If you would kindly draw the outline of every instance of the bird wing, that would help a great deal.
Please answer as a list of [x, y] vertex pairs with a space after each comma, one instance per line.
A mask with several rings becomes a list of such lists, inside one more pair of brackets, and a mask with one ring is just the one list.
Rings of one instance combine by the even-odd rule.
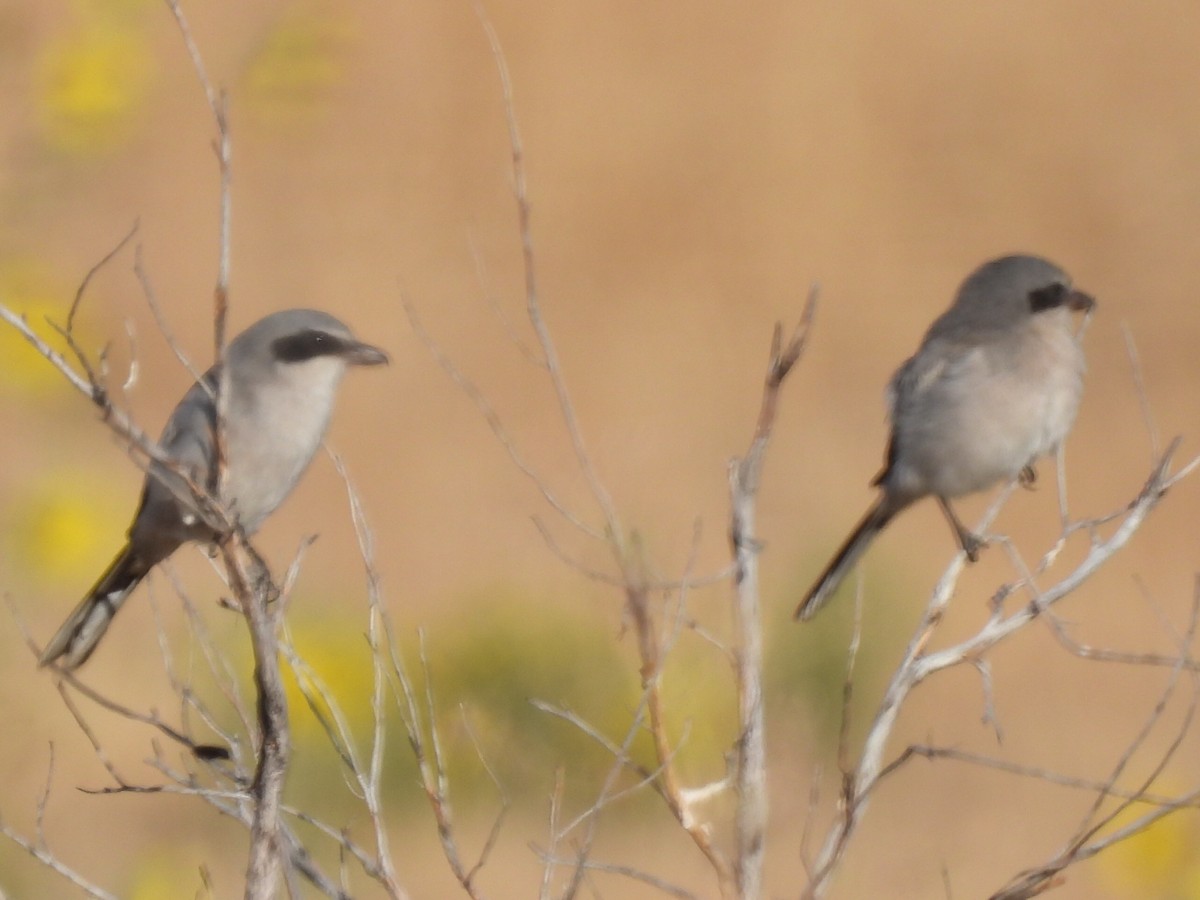
[[173, 466], [154, 461], [149, 467], [137, 512], [129, 536], [140, 550], [158, 542], [152, 535], [161, 531], [162, 544], [161, 553], [165, 555], [186, 538], [199, 536], [194, 500], [189, 482], [215, 495], [217, 488], [215, 433], [216, 412], [212, 392], [216, 386], [217, 367], [212, 367], [201, 382], [194, 383], [173, 411], [159, 439], [159, 447], [174, 462]]
[[889, 421], [892, 425], [883, 468], [870, 483], [874, 486], [883, 484], [899, 453], [895, 424], [902, 411], [898, 405], [920, 403], [925, 395], [947, 377], [953, 377], [962, 366], [971, 365], [981, 342], [949, 338], [928, 334], [919, 351], [901, 365], [890, 380], [885, 392], [885, 399]]

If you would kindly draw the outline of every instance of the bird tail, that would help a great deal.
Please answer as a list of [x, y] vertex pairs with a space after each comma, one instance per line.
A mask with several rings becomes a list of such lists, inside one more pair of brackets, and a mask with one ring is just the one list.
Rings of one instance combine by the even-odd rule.
[[39, 666], [44, 666], [56, 661], [63, 670], [71, 671], [82, 665], [95, 649], [121, 605], [149, 571], [150, 566], [127, 545], [113, 561], [92, 589], [77, 606], [46, 646], [39, 658]]
[[847, 539], [794, 613], [794, 619], [806, 621], [812, 618], [829, 600], [877, 535], [906, 504], [899, 505], [889, 500], [886, 493], [881, 493], [880, 497], [864, 516], [852, 533]]

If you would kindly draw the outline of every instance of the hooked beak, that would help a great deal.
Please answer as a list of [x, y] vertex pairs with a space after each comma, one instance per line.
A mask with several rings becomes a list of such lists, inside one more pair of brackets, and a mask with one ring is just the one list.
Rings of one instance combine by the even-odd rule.
[[1092, 311], [1097, 305], [1093, 297], [1081, 291], [1075, 290], [1071, 290], [1065, 300], [1064, 304], [1069, 310], [1088, 312]]
[[358, 366], [371, 366], [389, 363], [389, 357], [385, 351], [372, 345], [357, 341], [349, 341], [340, 354], [345, 361], [347, 365]]

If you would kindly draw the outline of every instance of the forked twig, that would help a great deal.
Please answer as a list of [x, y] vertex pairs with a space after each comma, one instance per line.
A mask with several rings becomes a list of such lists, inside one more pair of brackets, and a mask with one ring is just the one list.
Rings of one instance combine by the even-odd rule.
[[759, 541], [756, 531], [757, 494], [766, 452], [775, 423], [781, 387], [803, 352], [816, 309], [817, 289], [811, 288], [802, 316], [786, 347], [783, 343], [782, 325], [775, 325], [758, 418], [748, 450], [742, 458], [731, 461], [729, 471], [731, 517], [729, 533], [734, 566], [736, 644], [735, 675], [738, 692], [739, 730], [736, 745], [734, 777], [737, 800], [735, 819], [735, 875], [737, 896], [753, 898], [761, 896], [768, 810], [763, 682], [764, 652], [758, 570]]
[[[1173, 484], [1195, 468], [1195, 459], [1172, 474], [1169, 466], [1180, 441], [1176, 438], [1155, 465], [1141, 491], [1123, 508], [1120, 524], [1107, 539], [1094, 533], [1088, 555], [1054, 585], [1041, 590], [1034, 582], [1035, 575], [1024, 571], [1021, 581], [1001, 587], [993, 598], [991, 615], [976, 633], [953, 645], [930, 652], [927, 648], [953, 593], [964, 562], [961, 554], [955, 558], [936, 586], [899, 665], [891, 677], [856, 764], [843, 772], [839, 811], [815, 860], [809, 865], [810, 879], [803, 896], [814, 899], [824, 895], [879, 782], [913, 755], [907, 751], [896, 760], [885, 765], [883, 756], [900, 712], [910, 692], [931, 675], [964, 663], [973, 665], [991, 648], [1026, 626], [1090, 578], [1126, 544]], [[1006, 615], [1003, 601], [1023, 587], [1033, 596], [1027, 604]], [[982, 528], [993, 518], [1009, 492], [1004, 492], [985, 514]], [[1184, 650], [1176, 668], [1186, 670], [1188, 657]], [[1058, 544], [1047, 555], [1057, 555]]]

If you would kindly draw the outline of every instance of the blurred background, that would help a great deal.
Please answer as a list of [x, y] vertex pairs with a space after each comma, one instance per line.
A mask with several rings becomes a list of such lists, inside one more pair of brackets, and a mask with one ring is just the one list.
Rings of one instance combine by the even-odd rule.
[[[496, 0], [485, 4], [507, 56], [525, 150], [541, 298], [593, 460], [649, 567], [667, 578], [682, 575], [695, 542], [697, 573], [727, 565], [727, 464], [750, 440], [773, 323], [795, 323], [813, 281], [822, 297], [810, 346], [786, 390], [760, 496], [772, 798], [767, 883], [772, 897], [799, 893], [800, 847], [815, 779], [821, 790], [812, 828], [821, 836], [839, 787], [834, 754], [851, 603], [845, 597], [809, 627], [790, 623], [796, 601], [869, 502], [886, 440], [882, 388], [971, 268], [993, 255], [1025, 249], [1059, 261], [1101, 304], [1086, 338], [1091, 373], [1067, 456], [1072, 514], [1102, 515], [1131, 500], [1150, 471], [1155, 445], [1181, 433], [1185, 458], [1197, 453], [1196, 337], [1200, 322], [1200, 8], [1178, 3], [758, 3]], [[386, 603], [409, 654], [422, 627], [445, 730], [465, 855], [478, 852], [499, 799], [468, 737], [473, 732], [514, 805], [480, 883], [495, 898], [534, 894], [556, 772], [571, 816], [598, 790], [607, 762], [587, 740], [529, 706], [530, 697], [568, 706], [619, 738], [637, 699], [636, 661], [617, 591], [580, 575], [550, 550], [532, 521], [539, 517], [566, 554], [592, 569], [611, 569], [610, 554], [557, 517], [414, 335], [400, 302], [406, 296], [436, 340], [489, 398], [530, 464], [582, 519], [601, 527], [546, 380], [508, 335], [529, 341], [506, 121], [496, 65], [470, 2], [211, 1], [184, 5], [212, 80], [228, 92], [233, 148], [231, 331], [284, 306], [325, 307], [393, 355], [389, 369], [350, 373], [328, 443], [345, 461], [374, 531]], [[211, 361], [211, 299], [217, 264], [219, 195], [211, 118], [173, 19], [152, 0], [0, 1], [0, 299], [50, 334], [88, 270], [137, 223], [143, 265], [180, 345], [199, 366]], [[121, 897], [194, 896], [207, 865], [218, 897], [239, 895], [245, 840], [240, 829], [187, 798], [88, 795], [107, 775], [6, 612], [0, 625], [0, 816], [29, 835], [52, 767], [45, 838], [63, 859]], [[44, 642], [119, 547], [142, 477], [84, 400], [7, 328], [0, 329], [0, 588], [36, 639]], [[1075, 830], [1093, 799], [1088, 793], [956, 764], [913, 762], [879, 789], [834, 890], [834, 897], [979, 897], [1052, 855]], [[987, 723], [978, 673], [964, 668], [922, 685], [902, 717], [893, 748], [925, 740], [1093, 779], [1106, 779], [1157, 703], [1169, 672], [1075, 659], [1039, 623], [991, 654], [994, 703], [1004, 742]], [[297, 642], [332, 685], [364, 738], [368, 729], [365, 581], [341, 479], [322, 456], [256, 542], [278, 572], [313, 533], [289, 618]], [[1200, 486], [1193, 478], [1176, 488], [1124, 552], [1059, 608], [1080, 641], [1119, 650], [1173, 652], [1193, 595]], [[933, 503], [900, 518], [864, 561], [864, 633], [850, 737], [859, 740], [929, 590], [955, 549]], [[94, 278], [78, 318], [83, 341], [144, 428], [156, 434], [190, 379], [154, 325], [128, 249]], [[200, 669], [168, 579], [159, 575], [129, 603], [84, 677], [134, 707], [176, 715], [155, 638], [156, 614], [184, 668]], [[1069, 874], [1059, 897], [1200, 898], [1200, 824], [1194, 811]], [[664, 678], [689, 784], [720, 777], [734, 734], [733, 686], [725, 656], [688, 633]], [[716, 892], [699, 855], [652, 797], [615, 805], [601, 826], [598, 859], [644, 868], [706, 897]], [[456, 896], [402, 735], [392, 732], [387, 810], [400, 878], [416, 897]], [[296, 708], [297, 749], [289, 800], [365, 836], [364, 820], [310, 714]], [[1015, 495], [996, 524], [1033, 561], [1059, 534], [1052, 466], [1043, 463], [1037, 492]], [[172, 564], [222, 646], [248, 670], [241, 622], [215, 605], [221, 587], [200, 552], [188, 548]], [[963, 577], [940, 642], [977, 629], [1013, 564], [996, 548]], [[130, 781], [154, 782], [147, 731], [89, 708], [96, 735]], [[0, 845], [0, 887], [11, 897], [63, 896], [63, 884], [8, 844]], [[1136, 786], [1180, 726], [1187, 697], [1174, 698], [1121, 783]], [[729, 637], [729, 587], [691, 592], [688, 608], [712, 635]], [[1195, 734], [1154, 786], [1162, 792], [1195, 788]], [[659, 896], [635, 882], [598, 878], [598, 896]], [[1139, 351], [1147, 409], [1140, 404], [1125, 335]], [[1087, 552], [1080, 534], [1062, 552], [1056, 576]], [[961, 504], [968, 522], [985, 508], [986, 496]]]

